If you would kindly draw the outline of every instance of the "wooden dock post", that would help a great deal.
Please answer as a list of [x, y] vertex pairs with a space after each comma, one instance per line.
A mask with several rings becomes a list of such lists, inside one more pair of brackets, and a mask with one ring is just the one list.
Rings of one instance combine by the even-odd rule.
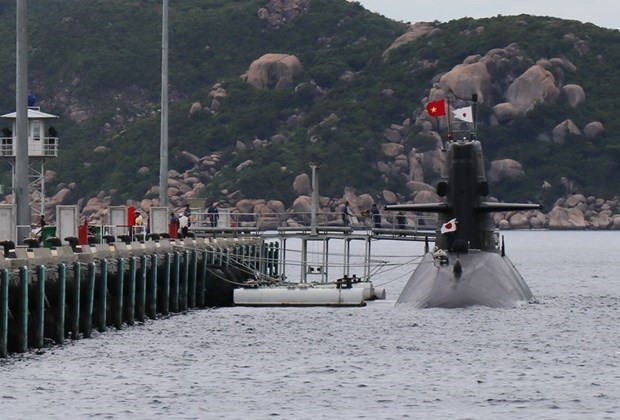
[[57, 306], [55, 309], [55, 335], [54, 339], [57, 344], [64, 344], [65, 332], [65, 312], [66, 300], [67, 268], [66, 264], [62, 263], [58, 265], [57, 296]]
[[19, 268], [19, 302], [18, 325], [17, 352], [23, 353], [27, 351], [28, 347], [28, 316], [29, 296], [28, 292], [29, 286], [29, 271], [28, 267], [24, 266]]
[[8, 306], [9, 298], [9, 275], [8, 270], [2, 269], [0, 272], [0, 358], [5, 358], [8, 354], [8, 324], [9, 304]]

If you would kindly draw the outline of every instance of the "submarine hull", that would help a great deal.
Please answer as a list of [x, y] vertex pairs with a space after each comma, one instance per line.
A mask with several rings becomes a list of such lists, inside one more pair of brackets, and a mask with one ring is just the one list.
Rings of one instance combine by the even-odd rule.
[[459, 308], [471, 306], [482, 306], [498, 308], [508, 308], [534, 301], [534, 296], [522, 277], [512, 263], [507, 257], [494, 252], [474, 250], [470, 250], [466, 253], [447, 253], [447, 259], [441, 260], [431, 253], [427, 253], [414, 272], [397, 300], [397, 305], [404, 304], [420, 308], [440, 307], [447, 308]]

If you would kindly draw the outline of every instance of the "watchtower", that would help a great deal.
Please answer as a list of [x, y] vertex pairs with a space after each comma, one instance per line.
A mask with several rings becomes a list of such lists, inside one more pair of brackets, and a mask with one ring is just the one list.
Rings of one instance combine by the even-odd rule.
[[[28, 110], [28, 154], [30, 205], [35, 214], [41, 215], [45, 213], [45, 166], [50, 159], [58, 156], [58, 142], [57, 131], [51, 124], [51, 120], [58, 118], [58, 116], [42, 112], [38, 107], [30, 106]], [[8, 160], [13, 172], [12, 183], [12, 192], [15, 187], [15, 144], [17, 140], [13, 133], [16, 133], [16, 112], [0, 116], [4, 120], [8, 120], [10, 126], [4, 126], [0, 131], [0, 157]]]

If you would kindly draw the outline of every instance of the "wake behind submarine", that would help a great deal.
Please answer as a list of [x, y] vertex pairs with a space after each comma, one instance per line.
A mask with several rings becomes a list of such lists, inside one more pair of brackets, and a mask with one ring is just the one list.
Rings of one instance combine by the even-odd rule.
[[386, 206], [386, 210], [438, 213], [437, 233], [434, 249], [429, 253], [428, 246], [424, 256], [398, 298], [397, 304], [407, 304], [421, 308], [434, 307], [457, 308], [477, 305], [491, 307], [514, 307], [523, 303], [536, 301], [533, 294], [520, 274], [505, 254], [503, 239], [501, 244], [491, 216], [491, 212], [541, 209], [541, 204], [502, 203], [485, 201], [490, 193], [485, 173], [481, 143], [475, 140], [475, 129], [467, 140], [448, 141], [442, 177], [437, 186], [437, 194], [444, 198], [443, 202], [424, 204], [407, 204]]

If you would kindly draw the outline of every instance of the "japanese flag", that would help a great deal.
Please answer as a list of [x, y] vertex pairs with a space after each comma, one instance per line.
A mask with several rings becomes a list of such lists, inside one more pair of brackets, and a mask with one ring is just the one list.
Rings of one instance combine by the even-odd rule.
[[454, 118], [461, 120], [466, 122], [473, 123], [473, 119], [472, 106], [467, 106], [469, 107], [465, 107], [457, 109], [453, 111]]
[[449, 221], [443, 224], [441, 228], [441, 233], [444, 234], [444, 233], [456, 231], [457, 227], [457, 223], [456, 218], [454, 218]]

